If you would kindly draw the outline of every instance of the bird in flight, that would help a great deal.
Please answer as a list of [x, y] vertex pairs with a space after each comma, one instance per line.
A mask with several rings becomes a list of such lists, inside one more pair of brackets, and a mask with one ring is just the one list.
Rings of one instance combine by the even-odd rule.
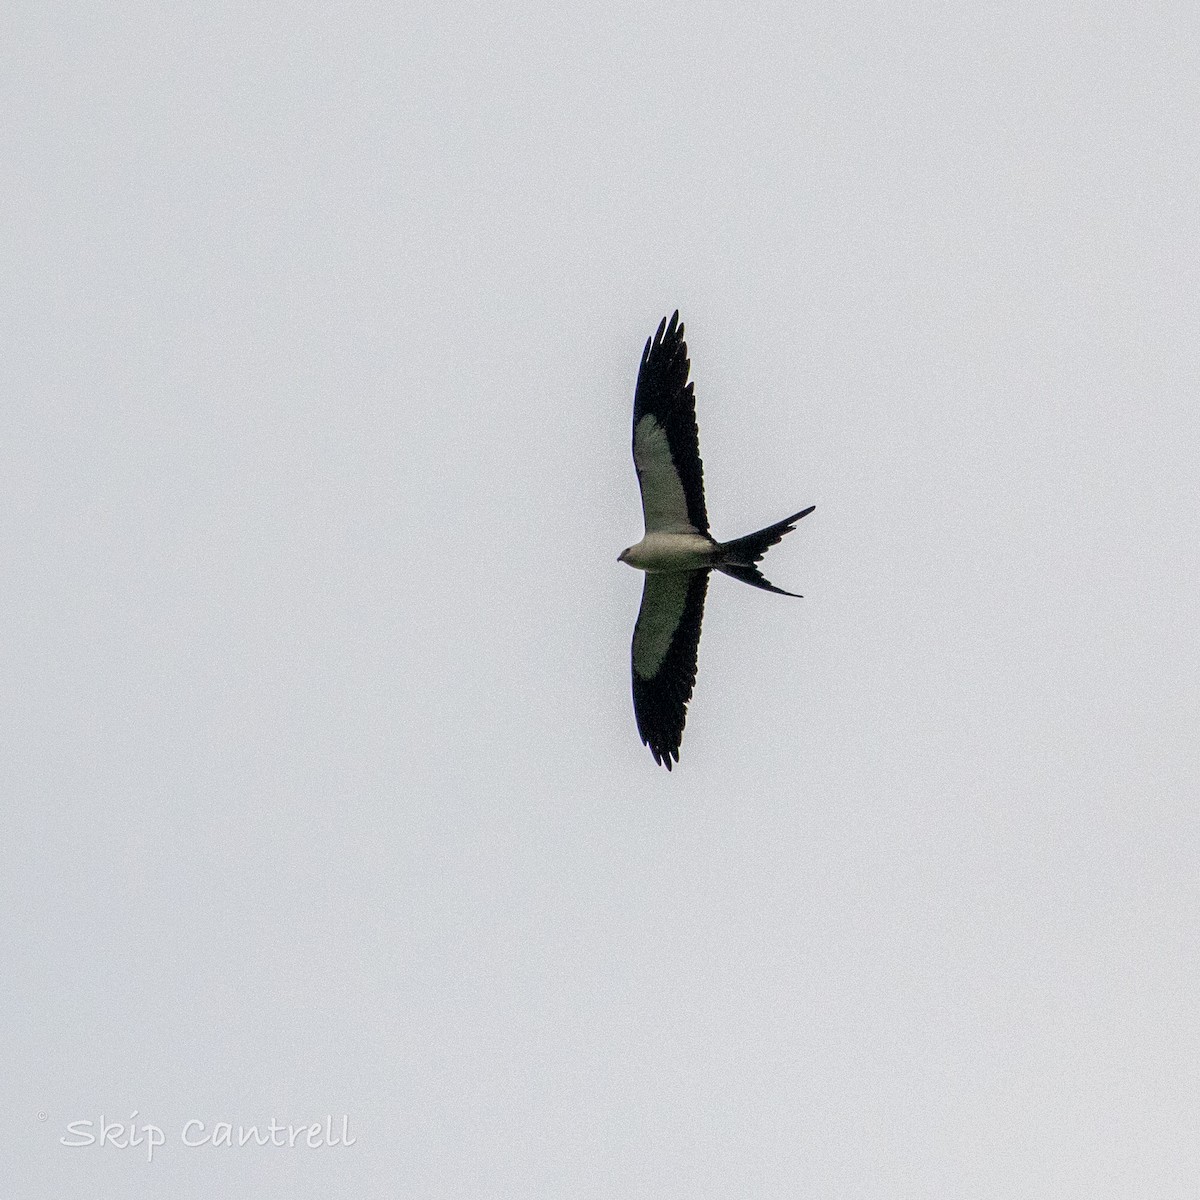
[[645, 572], [644, 589], [631, 647], [633, 704], [639, 734], [657, 762], [670, 770], [678, 760], [687, 707], [695, 683], [698, 645], [709, 574], [713, 569], [768, 592], [796, 596], [767, 582], [756, 565], [769, 548], [779, 542], [815, 505], [749, 535], [721, 544], [709, 534], [695, 411], [694, 386], [688, 379], [690, 363], [678, 310], [669, 321], [664, 317], [653, 338], [648, 339], [641, 359], [634, 402], [632, 451], [642, 499], [645, 530], [643, 540], [621, 552], [618, 560]]

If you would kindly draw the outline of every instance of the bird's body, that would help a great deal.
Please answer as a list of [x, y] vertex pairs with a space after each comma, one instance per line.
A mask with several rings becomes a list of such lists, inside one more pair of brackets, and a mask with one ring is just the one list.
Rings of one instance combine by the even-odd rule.
[[710, 537], [692, 532], [682, 533], [657, 532], [646, 534], [641, 541], [625, 550], [618, 560], [646, 572], [667, 572], [692, 570], [711, 566], [718, 544]]
[[645, 526], [644, 539], [621, 553], [619, 560], [646, 573], [643, 596], [631, 647], [633, 699], [639, 733], [657, 761], [669, 769], [678, 758], [687, 707], [695, 682], [698, 644], [709, 573], [714, 569], [764, 590], [792, 596], [766, 581], [756, 565], [769, 547], [779, 542], [812, 507], [747, 536], [720, 544], [709, 534], [692, 383], [687, 382], [690, 365], [677, 311], [668, 325], [665, 317], [643, 351], [634, 404], [633, 455], [642, 497]]

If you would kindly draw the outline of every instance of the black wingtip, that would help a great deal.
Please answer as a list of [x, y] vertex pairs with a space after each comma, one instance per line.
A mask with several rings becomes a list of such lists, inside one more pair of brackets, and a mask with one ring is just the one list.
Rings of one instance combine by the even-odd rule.
[[672, 768], [673, 761], [678, 762], [678, 749], [662, 749], [651, 742], [649, 738], [643, 735], [642, 740], [644, 745], [648, 747], [656, 763], [665, 767], [669, 772]]
[[[643, 738], [643, 743], [648, 746], [657, 765], [664, 766], [668, 771], [672, 771], [673, 761], [672, 751], [664, 751], [650, 743], [647, 739]], [[677, 752], [674, 757], [678, 762]]]
[[665, 315], [661, 320], [653, 340], [656, 345], [661, 345], [671, 341], [682, 341], [684, 334], [684, 327], [679, 320], [679, 311], [677, 308], [669, 319]]

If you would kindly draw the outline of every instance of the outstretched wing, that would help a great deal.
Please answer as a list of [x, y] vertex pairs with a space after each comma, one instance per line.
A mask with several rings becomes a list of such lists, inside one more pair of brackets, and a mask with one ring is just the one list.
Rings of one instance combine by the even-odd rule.
[[678, 758], [688, 703], [696, 678], [697, 652], [709, 573], [708, 569], [687, 572], [647, 573], [640, 609], [632, 641], [632, 687], [635, 715], [642, 742], [648, 745], [656, 761], [669, 769]]
[[664, 317], [654, 337], [647, 341], [641, 361], [635, 395], [633, 423], [633, 455], [641, 491], [646, 532], [709, 533], [703, 486], [703, 468], [699, 453], [693, 384], [688, 382], [689, 364], [683, 326], [676, 311], [669, 322]]

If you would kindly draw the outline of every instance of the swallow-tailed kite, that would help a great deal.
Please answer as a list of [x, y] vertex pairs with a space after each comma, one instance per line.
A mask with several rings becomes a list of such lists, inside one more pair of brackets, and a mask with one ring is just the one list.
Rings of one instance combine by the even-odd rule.
[[815, 505], [745, 537], [721, 544], [709, 536], [692, 385], [683, 328], [677, 310], [668, 324], [665, 317], [643, 351], [635, 394], [633, 422], [633, 455], [642, 497], [645, 531], [644, 539], [620, 553], [619, 560], [645, 572], [644, 590], [632, 642], [632, 692], [638, 731], [656, 761], [670, 770], [678, 760], [687, 707], [695, 683], [698, 644], [709, 573], [713, 569], [759, 588], [785, 595], [796, 595], [770, 585], [756, 565], [770, 547], [779, 542]]

